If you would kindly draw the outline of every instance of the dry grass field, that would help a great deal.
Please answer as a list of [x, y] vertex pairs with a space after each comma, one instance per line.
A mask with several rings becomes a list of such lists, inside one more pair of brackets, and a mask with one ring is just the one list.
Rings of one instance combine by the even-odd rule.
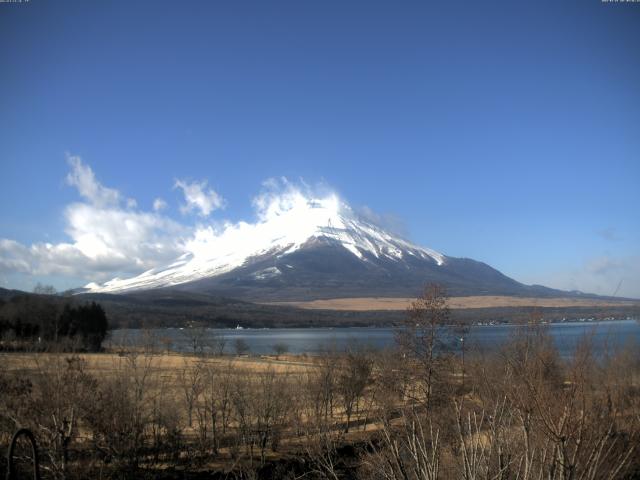
[[[640, 306], [640, 301], [624, 300], [614, 301], [583, 298], [542, 298], [499, 296], [469, 296], [465, 297], [449, 297], [448, 306], [453, 309], [491, 308], [504, 307], [603, 307], [628, 306]], [[348, 311], [395, 311], [406, 310], [414, 299], [407, 298], [374, 297], [376, 298], [344, 298], [294, 302], [272, 302], [271, 305], [285, 305], [308, 309]]]
[[[60, 402], [65, 405], [64, 394], [60, 398], [57, 392], [71, 387], [65, 374], [77, 368], [103, 386], [122, 385], [125, 391], [107, 388], [103, 391], [116, 403], [121, 395], [132, 400], [124, 401], [124, 412], [117, 408], [110, 413], [101, 414], [106, 418], [107, 436], [123, 418], [126, 423], [132, 421], [125, 412], [130, 411], [142, 416], [143, 443], [147, 446], [155, 442], [153, 431], [159, 429], [161, 438], [170, 435], [171, 426], [179, 431], [178, 460], [167, 461], [171, 455], [165, 453], [160, 460], [141, 454], [141, 462], [162, 470], [186, 463], [189, 469], [207, 472], [246, 468], [259, 458], [262, 464], [306, 452], [311, 448], [307, 441], [309, 429], [318, 428], [303, 404], [311, 381], [323, 372], [337, 372], [336, 364], [324, 365], [320, 359], [303, 355], [243, 356], [205, 356], [127, 351], [100, 353], [0, 353], [0, 377], [7, 379], [30, 379], [36, 387], [32, 393], [40, 399], [33, 404], [43, 404], [47, 410], [60, 410]], [[347, 417], [336, 398], [330, 415], [329, 434], [339, 436], [341, 442], [353, 443], [362, 442], [371, 431], [377, 428], [372, 418], [347, 433], [342, 431]], [[86, 424], [75, 427], [74, 446], [76, 450], [89, 449], [94, 435]], [[368, 418], [369, 404], [362, 398], [355, 401], [361, 408], [367, 406], [367, 410], [357, 410], [348, 416], [355, 427], [362, 418]], [[18, 417], [19, 401], [6, 411], [11, 418]], [[0, 439], [5, 442], [12, 431], [0, 431]], [[77, 398], [65, 407], [74, 410]], [[37, 430], [43, 426], [34, 421], [32, 428]], [[215, 428], [220, 439], [212, 437]], [[211, 424], [213, 414], [218, 425]], [[153, 448], [164, 449], [161, 443]], [[95, 394], [100, 397], [100, 386]], [[113, 451], [119, 451], [119, 443]], [[129, 464], [121, 467], [129, 470]], [[45, 391], [50, 393], [40, 396]]]
[[[156, 354], [147, 356], [141, 354], [140, 359], [148, 360], [155, 372], [166, 375], [174, 375], [181, 370], [192, 367], [199, 363], [220, 367], [229, 365], [232, 370], [250, 373], [263, 373], [268, 370], [272, 370], [278, 373], [301, 373], [306, 372], [315, 367], [312, 358], [290, 355], [251, 357], [207, 357], [184, 354]], [[33, 371], [69, 357], [70, 353], [0, 353], [0, 362], [4, 371]], [[100, 376], [109, 375], [126, 367], [129, 361], [129, 357], [114, 353], [83, 353], [75, 355], [87, 362], [85, 370], [89, 373]]]

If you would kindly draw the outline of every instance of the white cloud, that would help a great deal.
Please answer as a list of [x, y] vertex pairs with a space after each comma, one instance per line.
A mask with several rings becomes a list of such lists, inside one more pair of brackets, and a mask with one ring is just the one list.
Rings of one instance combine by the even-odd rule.
[[71, 237], [71, 241], [54, 244], [42, 242], [26, 246], [10, 239], [0, 239], [0, 271], [26, 273], [32, 275], [62, 275], [101, 280], [109, 279], [115, 274], [134, 274], [155, 267], [160, 263], [170, 261], [183, 252], [185, 235], [191, 235], [187, 229], [167, 218], [150, 213], [129, 211], [115, 208], [103, 209], [84, 203], [77, 203], [68, 206], [65, 212], [67, 223], [66, 233]]
[[283, 212], [289, 210], [299, 203], [306, 203], [308, 196], [297, 187], [290, 183], [284, 176], [278, 179], [270, 178], [262, 183], [263, 188], [261, 192], [251, 200], [259, 220], [264, 221], [277, 216]]
[[[186, 253], [204, 258], [223, 248], [232, 251], [242, 244], [249, 248], [253, 240], [255, 228], [263, 221], [292, 208], [303, 208], [314, 198], [321, 198], [305, 184], [293, 185], [284, 178], [265, 182], [262, 192], [253, 200], [258, 222], [200, 222], [196, 225], [184, 225], [160, 213], [167, 204], [160, 198], [155, 199], [152, 212], [141, 211], [118, 192], [99, 183], [90, 167], [84, 164], [78, 156], [69, 160], [71, 171], [68, 177], [69, 184], [75, 186], [85, 201], [75, 202], [66, 207], [64, 214], [66, 224], [65, 231], [70, 240], [56, 244], [41, 242], [25, 245], [10, 239], [0, 239], [0, 274], [57, 277], [64, 281], [71, 278], [92, 282], [103, 282], [114, 277], [129, 277], [174, 261]], [[206, 186], [206, 182], [189, 183], [178, 180], [176, 187], [184, 191], [188, 210], [195, 209], [203, 215], [223, 206], [225, 200]], [[337, 196], [331, 194], [325, 198], [338, 203]]]
[[202, 217], [209, 216], [211, 212], [225, 207], [225, 199], [212, 189], [207, 189], [207, 181], [196, 182], [196, 181], [190, 183], [183, 180], [176, 180], [174, 187], [182, 189], [186, 203], [179, 208], [184, 215], [196, 209]]
[[85, 198], [92, 204], [101, 207], [118, 204], [121, 198], [120, 193], [116, 190], [102, 186], [96, 179], [94, 173], [90, 167], [84, 164], [79, 156], [67, 156], [67, 161], [71, 168], [71, 172], [67, 175], [66, 180], [69, 185], [76, 187], [80, 195]]
[[336, 202], [340, 203], [338, 196], [334, 191], [325, 184], [321, 183], [311, 186], [306, 183], [301, 179], [297, 182], [290, 181], [285, 177], [269, 178], [262, 182], [262, 191], [252, 199], [252, 204], [260, 221], [264, 221], [275, 218], [283, 213], [315, 199], [332, 199]]
[[169, 259], [179, 251], [181, 242], [180, 238], [182, 233], [187, 233], [186, 229], [169, 218], [152, 213], [114, 209], [98, 209], [88, 204], [71, 204], [66, 211], [67, 226], [66, 233], [75, 240], [74, 246], [90, 259], [102, 258], [121, 259], [125, 262], [129, 262], [140, 268], [152, 268], [160, 258]]
[[408, 228], [402, 217], [391, 213], [381, 214], [374, 211], [369, 207], [365, 205], [357, 209], [357, 213], [364, 219], [389, 231], [404, 237], [408, 237]]
[[98, 182], [91, 168], [75, 155], [67, 158], [71, 169], [67, 177], [67, 183], [77, 188], [79, 195], [88, 201], [69, 204], [65, 210], [66, 232], [70, 241], [56, 244], [41, 242], [27, 246], [10, 239], [0, 239], [0, 272], [17, 272], [33, 275], [60, 275], [99, 280], [109, 279], [115, 274], [133, 274], [155, 267], [160, 263], [172, 260], [184, 251], [184, 239], [191, 235], [191, 229], [155, 212], [136, 211], [137, 203], [134, 199], [125, 199], [117, 190], [105, 187]]
[[158, 212], [164, 209], [168, 206], [166, 202], [161, 198], [156, 198], [153, 203], [153, 210], [157, 212]]

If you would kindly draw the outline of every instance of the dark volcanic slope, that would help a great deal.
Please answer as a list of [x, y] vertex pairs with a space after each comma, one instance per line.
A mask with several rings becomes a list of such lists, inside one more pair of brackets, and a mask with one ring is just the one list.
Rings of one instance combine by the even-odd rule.
[[[222, 295], [254, 301], [288, 301], [333, 298], [387, 296], [410, 297], [416, 296], [427, 282], [436, 282], [444, 285], [451, 296], [482, 295], [550, 296], [569, 296], [567, 292], [536, 286], [527, 286], [509, 278], [487, 264], [469, 259], [447, 257], [444, 265], [438, 265], [433, 259], [407, 255], [400, 260], [374, 256], [365, 252], [364, 259], [359, 259], [339, 244], [327, 239], [320, 239], [286, 256], [268, 255], [257, 257], [228, 273], [179, 285], [173, 288], [180, 291]], [[278, 271], [277, 276], [264, 273]]]

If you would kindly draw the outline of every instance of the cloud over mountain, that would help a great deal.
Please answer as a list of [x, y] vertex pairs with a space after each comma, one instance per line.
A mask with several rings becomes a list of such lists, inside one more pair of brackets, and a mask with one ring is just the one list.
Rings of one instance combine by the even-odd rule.
[[[68, 156], [69, 171], [65, 182], [76, 189], [81, 199], [66, 206], [64, 212], [65, 230], [68, 240], [60, 243], [38, 242], [26, 245], [9, 238], [0, 238], [0, 274], [20, 273], [35, 276], [66, 276], [93, 281], [102, 281], [118, 276], [135, 275], [171, 261], [185, 254], [203, 255], [221, 242], [234, 237], [233, 232], [246, 232], [253, 224], [245, 222], [216, 221], [207, 218], [215, 211], [224, 208], [226, 200], [209, 186], [206, 180], [196, 181], [176, 180], [174, 187], [182, 191], [185, 201], [180, 207], [182, 214], [197, 213], [198, 222], [189, 224], [188, 219], [177, 220], [164, 213], [169, 205], [164, 199], [157, 197], [149, 211], [142, 210], [134, 198], [128, 198], [117, 189], [103, 185], [97, 178], [91, 167], [78, 156]], [[307, 185], [296, 186], [284, 179], [265, 181], [263, 189], [253, 200], [258, 222], [291, 208], [298, 202], [305, 202]]]
[[203, 217], [209, 216], [213, 211], [224, 208], [225, 204], [224, 198], [215, 191], [207, 187], [207, 181], [195, 182], [190, 182], [182, 180], [176, 180], [174, 187], [182, 190], [184, 195], [185, 203], [179, 208], [184, 215], [195, 210]]
[[84, 164], [79, 156], [67, 156], [67, 160], [71, 169], [66, 178], [67, 184], [76, 188], [81, 197], [83, 197], [90, 203], [99, 207], [104, 207], [117, 205], [121, 199], [121, 194], [117, 190], [105, 187], [96, 180], [94, 172], [89, 166]]
[[103, 186], [96, 178], [92, 169], [76, 156], [70, 156], [68, 160], [70, 171], [66, 178], [68, 184], [76, 188], [83, 201], [72, 203], [65, 208], [65, 231], [70, 241], [56, 244], [41, 242], [25, 245], [10, 239], [0, 239], [0, 271], [25, 273], [31, 275], [61, 275], [85, 278], [111, 278], [114, 274], [139, 272], [175, 257], [183, 251], [184, 239], [191, 234], [188, 227], [156, 212], [147, 212], [137, 209], [135, 199], [126, 199], [118, 190]]

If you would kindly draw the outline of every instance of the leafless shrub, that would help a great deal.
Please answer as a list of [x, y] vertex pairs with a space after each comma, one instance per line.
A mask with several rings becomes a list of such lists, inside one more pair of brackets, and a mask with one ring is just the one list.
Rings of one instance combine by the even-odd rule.
[[113, 462], [116, 468], [136, 469], [143, 458], [143, 453], [147, 440], [146, 432], [153, 420], [152, 392], [152, 357], [130, 353], [123, 357], [116, 367], [114, 376], [100, 382], [93, 402], [94, 407], [87, 412], [86, 420], [87, 426], [92, 436], [92, 441], [95, 449], [106, 462]]
[[386, 480], [436, 480], [440, 474], [440, 460], [441, 450], [439, 432], [434, 426], [429, 417], [418, 414], [415, 409], [403, 409], [400, 421], [394, 425], [386, 421], [382, 424], [377, 440], [371, 444], [371, 453], [366, 454], [363, 459], [363, 465], [360, 472], [362, 478]]
[[340, 460], [338, 452], [340, 445], [344, 443], [344, 437], [342, 432], [333, 431], [322, 419], [318, 419], [319, 421], [309, 424], [309, 428], [307, 432], [307, 440], [305, 443], [305, 453], [310, 465], [308, 474], [313, 474], [318, 478], [330, 480], [339, 480], [340, 476], [339, 469], [339, 464]]

